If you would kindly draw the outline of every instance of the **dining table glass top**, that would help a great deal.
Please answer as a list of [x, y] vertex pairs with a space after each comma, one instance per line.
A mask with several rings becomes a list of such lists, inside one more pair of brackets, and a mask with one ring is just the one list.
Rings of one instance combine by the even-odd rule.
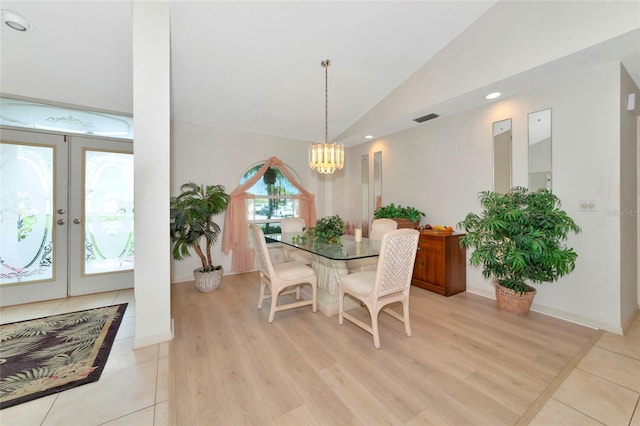
[[293, 247], [333, 260], [342, 260], [344, 261], [379, 256], [381, 241], [362, 238], [361, 242], [356, 243], [353, 235], [343, 235], [338, 243], [331, 243], [315, 240], [311, 241], [307, 239], [300, 238], [305, 233], [284, 233], [280, 234], [266, 234], [265, 239], [269, 242], [278, 242]]

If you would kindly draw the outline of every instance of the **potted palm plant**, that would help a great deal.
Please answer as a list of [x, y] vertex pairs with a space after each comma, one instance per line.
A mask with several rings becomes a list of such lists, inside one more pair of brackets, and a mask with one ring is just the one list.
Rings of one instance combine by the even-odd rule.
[[181, 192], [178, 196], [170, 198], [170, 232], [172, 244], [172, 255], [175, 260], [181, 260], [191, 256], [190, 250], [194, 251], [201, 260], [202, 267], [194, 270], [195, 285], [201, 291], [206, 292], [214, 290], [218, 287], [223, 273], [222, 266], [212, 263], [211, 248], [218, 240], [220, 233], [220, 226], [213, 221], [212, 217], [224, 212], [229, 201], [229, 196], [222, 185], [213, 185], [201, 186], [189, 181], [181, 186]]
[[578, 253], [564, 244], [569, 232], [580, 233], [581, 229], [560, 207], [560, 200], [545, 188], [532, 193], [522, 187], [516, 187], [505, 194], [488, 191], [480, 192], [479, 200], [484, 210], [480, 215], [471, 212], [457, 226], [464, 229], [466, 233], [460, 240], [460, 245], [473, 248], [469, 261], [472, 266], [483, 266], [483, 276], [492, 280], [495, 286], [498, 307], [513, 314], [522, 315], [528, 312], [536, 292], [528, 283], [553, 282], [574, 270]]

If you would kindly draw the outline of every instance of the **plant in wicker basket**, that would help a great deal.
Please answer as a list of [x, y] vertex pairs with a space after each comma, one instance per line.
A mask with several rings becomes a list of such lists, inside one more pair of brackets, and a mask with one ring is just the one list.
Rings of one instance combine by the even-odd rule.
[[181, 186], [181, 192], [178, 196], [170, 198], [170, 233], [172, 244], [172, 255], [175, 260], [181, 260], [190, 256], [190, 248], [194, 251], [200, 259], [202, 267], [194, 270], [195, 285], [201, 291], [206, 292], [214, 290], [218, 287], [223, 272], [221, 265], [216, 265], [212, 262], [211, 249], [218, 239], [221, 229], [212, 219], [215, 215], [223, 213], [226, 209], [230, 197], [225, 191], [224, 185], [213, 185], [201, 186], [189, 181]]
[[[479, 200], [484, 210], [480, 215], [471, 212], [457, 226], [464, 229], [467, 234], [459, 239], [462, 246], [474, 248], [469, 260], [471, 265], [483, 267], [482, 276], [493, 280], [496, 287], [496, 297], [500, 308], [516, 314], [523, 314], [529, 311], [536, 290], [526, 283], [553, 282], [574, 270], [578, 253], [564, 244], [570, 232], [578, 233], [582, 230], [560, 207], [560, 201], [555, 195], [544, 189], [532, 193], [522, 187], [515, 187], [509, 193], [503, 194], [487, 191], [480, 192]], [[503, 296], [516, 296], [514, 300], [504, 300]]]
[[392, 219], [398, 222], [398, 228], [417, 228], [420, 222], [421, 218], [425, 216], [425, 213], [412, 206], [405, 206], [399, 205], [397, 206], [393, 203], [380, 207], [374, 211], [374, 219], [387, 218]]

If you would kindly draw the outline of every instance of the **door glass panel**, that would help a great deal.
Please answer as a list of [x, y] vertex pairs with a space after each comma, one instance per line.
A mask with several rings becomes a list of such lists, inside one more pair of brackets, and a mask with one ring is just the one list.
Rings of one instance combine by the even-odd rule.
[[133, 175], [133, 154], [110, 152], [86, 149], [84, 153], [84, 202], [83, 215], [85, 248], [84, 252], [83, 275], [132, 270], [134, 266], [134, 198]]
[[0, 125], [12, 126], [33, 129], [116, 138], [133, 139], [133, 121], [132, 117], [116, 114], [110, 114], [50, 104], [37, 103], [32, 101], [0, 97]]
[[53, 146], [45, 146], [4, 143], [0, 143], [0, 195], [1, 199], [0, 210], [0, 285], [38, 281], [52, 280], [54, 276], [53, 265], [53, 238], [52, 213], [54, 209], [54, 167], [55, 151]]

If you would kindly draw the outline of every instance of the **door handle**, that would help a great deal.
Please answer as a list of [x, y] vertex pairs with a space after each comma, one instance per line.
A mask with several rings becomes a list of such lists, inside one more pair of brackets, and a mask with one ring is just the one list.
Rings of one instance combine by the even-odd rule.
[[64, 219], [58, 219], [57, 222], [58, 225], [64, 225], [66, 222], [66, 220]]
[[58, 214], [62, 214], [61, 215], [66, 213], [66, 210], [64, 209], [58, 209], [57, 212]]
[[77, 219], [73, 219], [73, 223], [76, 224], [81, 224], [81, 219], [75, 218]]

